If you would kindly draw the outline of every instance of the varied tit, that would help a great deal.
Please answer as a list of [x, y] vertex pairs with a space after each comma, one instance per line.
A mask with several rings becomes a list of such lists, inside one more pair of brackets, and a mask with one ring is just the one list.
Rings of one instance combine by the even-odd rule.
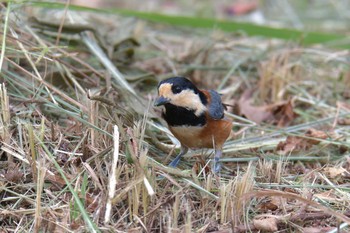
[[155, 106], [164, 106], [162, 116], [167, 123], [170, 130], [173, 134], [181, 143], [181, 151], [173, 161], [168, 166], [176, 167], [183, 155], [187, 153], [188, 149], [210, 148], [214, 148], [215, 152], [213, 168], [215, 173], [219, 172], [221, 168], [219, 161], [222, 154], [223, 145], [229, 136], [232, 128], [232, 122], [224, 117], [224, 107], [221, 100], [221, 96], [214, 90], [200, 90], [189, 80], [183, 77], [172, 77], [160, 82], [158, 86], [158, 97], [155, 101]]

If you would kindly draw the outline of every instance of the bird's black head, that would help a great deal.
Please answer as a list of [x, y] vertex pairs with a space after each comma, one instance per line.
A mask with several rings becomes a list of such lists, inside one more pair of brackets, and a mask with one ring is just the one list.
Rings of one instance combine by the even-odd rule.
[[171, 90], [173, 94], [177, 94], [184, 90], [192, 90], [196, 95], [199, 91], [195, 85], [189, 80], [183, 77], [171, 77], [160, 82], [158, 86], [158, 90], [164, 84], [170, 84], [171, 86]]
[[204, 94], [189, 80], [183, 77], [174, 77], [163, 80], [159, 83], [158, 88], [158, 93], [159, 95], [155, 102], [155, 106], [159, 106], [167, 104], [171, 104], [178, 107], [182, 107], [191, 110], [195, 110], [196, 114], [200, 114], [204, 112], [206, 108], [207, 100]]

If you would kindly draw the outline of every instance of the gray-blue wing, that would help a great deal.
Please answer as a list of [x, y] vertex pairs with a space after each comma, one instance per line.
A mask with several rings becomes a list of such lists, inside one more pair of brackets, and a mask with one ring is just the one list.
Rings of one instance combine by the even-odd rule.
[[224, 116], [224, 106], [223, 106], [220, 94], [214, 90], [209, 90], [210, 96], [211, 96], [211, 100], [209, 105], [208, 107], [209, 116], [216, 120], [222, 119]]

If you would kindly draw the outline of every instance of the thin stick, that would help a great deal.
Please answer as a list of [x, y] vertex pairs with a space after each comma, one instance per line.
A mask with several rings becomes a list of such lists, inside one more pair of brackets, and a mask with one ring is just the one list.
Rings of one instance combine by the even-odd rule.
[[35, 222], [34, 228], [34, 232], [40, 232], [41, 218], [41, 212], [42, 214], [41, 207], [41, 203], [42, 191], [43, 191], [45, 175], [47, 170], [40, 161], [38, 164], [37, 175], [37, 188], [36, 203], [35, 214], [35, 218], [34, 222]]
[[3, 34], [2, 38], [3, 38], [1, 51], [0, 60], [0, 73], [2, 69], [2, 66], [5, 54], [6, 42], [6, 38], [8, 25], [9, 13], [10, 15], [11, 2], [9, 1], [7, 6], [5, 18]]
[[117, 180], [116, 179], [116, 174], [117, 164], [119, 156], [119, 129], [117, 125], [115, 125], [114, 128], [113, 138], [114, 142], [114, 149], [113, 158], [109, 180], [108, 191], [108, 199], [106, 205], [105, 217], [104, 222], [107, 223], [109, 222], [111, 217], [112, 201], [114, 197], [116, 189]]
[[64, 22], [66, 18], [68, 9], [69, 6], [71, 1], [69, 0], [66, 3], [64, 10], [64, 13], [61, 19], [61, 20], [58, 31], [56, 40], [55, 45], [58, 46], [59, 44], [60, 38], [62, 33], [63, 25], [64, 27]]

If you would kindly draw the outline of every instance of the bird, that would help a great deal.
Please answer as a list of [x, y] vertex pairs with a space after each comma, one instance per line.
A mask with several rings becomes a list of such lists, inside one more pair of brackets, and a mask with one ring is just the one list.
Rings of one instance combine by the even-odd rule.
[[159, 82], [158, 87], [158, 95], [154, 103], [155, 107], [163, 106], [162, 117], [167, 123], [169, 129], [173, 135], [177, 138], [181, 145], [180, 153], [176, 157], [169, 165], [171, 167], [176, 167], [180, 161], [181, 157], [187, 153], [189, 149], [213, 148], [215, 152], [212, 169], [214, 173], [219, 173], [221, 169], [220, 159], [222, 155], [223, 145], [230, 135], [232, 128], [232, 121], [226, 118], [224, 114], [225, 107], [222, 102], [220, 94], [214, 90], [206, 90], [198, 89], [189, 79], [179, 76], [171, 77]]

